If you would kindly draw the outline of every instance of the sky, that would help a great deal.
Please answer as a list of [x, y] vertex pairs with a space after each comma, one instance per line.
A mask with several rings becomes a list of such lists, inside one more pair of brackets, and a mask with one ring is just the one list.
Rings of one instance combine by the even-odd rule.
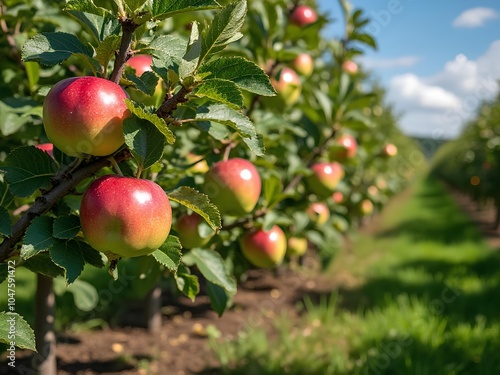
[[[498, 91], [500, 76], [500, 0], [351, 0], [352, 5], [363, 10], [365, 15], [372, 20], [365, 29], [376, 38], [379, 48], [375, 51], [366, 49], [366, 54], [356, 61], [366, 69], [387, 89], [387, 100], [401, 116], [400, 127], [406, 134], [443, 139], [457, 136], [466, 122], [475, 116], [478, 105], [482, 100], [494, 97]], [[333, 21], [327, 32], [327, 36], [341, 37], [343, 25], [342, 14], [337, 0], [318, 0], [320, 11]]]

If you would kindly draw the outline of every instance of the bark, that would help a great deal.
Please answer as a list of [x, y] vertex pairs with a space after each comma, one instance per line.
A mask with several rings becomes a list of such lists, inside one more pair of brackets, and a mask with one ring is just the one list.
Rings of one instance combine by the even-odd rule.
[[38, 352], [35, 356], [35, 360], [34, 367], [39, 375], [56, 375], [57, 371], [56, 354], [56, 338], [54, 330], [54, 311], [55, 297], [53, 289], [53, 279], [40, 274], [37, 274], [36, 304], [35, 321], [35, 327], [36, 347]]
[[159, 283], [153, 287], [146, 297], [145, 319], [146, 327], [150, 333], [158, 333], [162, 326], [162, 317], [161, 313], [162, 301], [162, 291]]

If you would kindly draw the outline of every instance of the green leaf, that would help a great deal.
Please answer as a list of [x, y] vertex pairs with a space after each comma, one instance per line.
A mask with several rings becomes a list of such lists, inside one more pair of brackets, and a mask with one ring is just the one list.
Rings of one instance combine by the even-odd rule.
[[280, 177], [274, 174], [271, 174], [264, 179], [263, 189], [263, 193], [265, 200], [267, 204], [265, 205], [269, 208], [272, 208], [275, 203], [279, 202], [282, 195], [283, 188], [283, 184]]
[[199, 61], [201, 53], [201, 41], [198, 28], [198, 23], [193, 21], [188, 45], [185, 53], [181, 61], [179, 68], [179, 75], [181, 79], [185, 78], [192, 75], [196, 70], [199, 65]]
[[219, 286], [210, 282], [207, 282], [207, 290], [208, 294], [211, 304], [212, 308], [218, 313], [219, 317], [221, 317], [226, 309], [228, 308], [231, 302], [231, 298], [225, 290]]
[[174, 275], [177, 287], [181, 292], [193, 301], [194, 301], [196, 296], [199, 292], [199, 282], [197, 276], [186, 273], [178, 273]]
[[179, 266], [182, 254], [181, 251], [182, 247], [179, 240], [176, 236], [169, 235], [167, 239], [160, 248], [152, 253], [152, 255], [156, 260], [159, 263], [165, 266], [170, 272], [175, 272]]
[[92, 14], [103, 16], [111, 13], [107, 9], [96, 6], [92, 0], [66, 0], [65, 11], [74, 10], [78, 11], [85, 12]]
[[206, 79], [220, 79], [232, 81], [241, 89], [263, 96], [275, 96], [276, 92], [265, 72], [256, 64], [242, 57], [228, 57], [222, 56], [216, 59], [208, 61], [201, 66], [198, 72], [200, 75], [207, 74]]
[[44, 251], [37, 254], [37, 255], [30, 258], [24, 262], [23, 266], [33, 272], [42, 274], [48, 277], [54, 278], [58, 276], [62, 276], [64, 274], [64, 270], [53, 262], [48, 252]]
[[52, 236], [54, 219], [47, 216], [41, 216], [34, 219], [31, 223], [26, 232], [20, 254], [23, 259], [28, 259], [40, 252], [50, 249], [54, 243], [54, 239]]
[[79, 233], [80, 229], [80, 220], [78, 216], [74, 215], [69, 215], [65, 216], [61, 216], [57, 217], [54, 221], [53, 228], [53, 237], [60, 239], [71, 239], [75, 237]]
[[0, 206], [0, 234], [7, 236], [11, 236], [12, 232], [12, 221], [10, 216], [8, 212], [5, 208]]
[[0, 181], [0, 206], [7, 208], [13, 203], [14, 199], [13, 195], [10, 193], [8, 184], [2, 181]]
[[217, 102], [220, 102], [225, 104], [236, 109], [243, 107], [243, 97], [241, 93], [236, 84], [232, 82], [227, 80], [217, 79], [204, 80], [199, 86], [198, 86], [194, 92], [198, 97], [205, 97]]
[[219, 253], [214, 251], [202, 249], [193, 249], [183, 256], [183, 261], [187, 266], [196, 265], [204, 277], [209, 281], [223, 288], [232, 295], [236, 294], [237, 289], [235, 277], [231, 275], [226, 266], [223, 259]]
[[10, 312], [0, 312], [0, 342], [10, 345], [12, 341], [16, 346], [23, 349], [28, 349], [36, 352], [35, 335], [33, 330], [20, 314]]
[[95, 67], [96, 61], [92, 58], [93, 54], [93, 48], [89, 45], [81, 42], [76, 35], [62, 32], [49, 32], [36, 35], [25, 43], [22, 48], [22, 57], [23, 61], [38, 61], [41, 65], [54, 66], [68, 59], [71, 55], [76, 54], [89, 64], [91, 67]]
[[174, 1], [168, 0], [153, 0], [153, 15], [156, 19], [161, 20], [172, 16], [179, 13], [196, 11], [200, 10], [215, 9], [220, 7], [218, 3], [214, 0], [178, 0]]
[[136, 85], [136, 88], [144, 93], [149, 96], [151, 96], [154, 94], [159, 78], [154, 72], [150, 71], [146, 71], [139, 77], [134, 74], [126, 74], [126, 79], [132, 82]]
[[94, 249], [84, 241], [78, 239], [70, 240], [68, 246], [72, 248], [78, 248], [83, 256], [85, 262], [97, 268], [101, 268], [105, 266], [102, 257], [102, 253]]
[[115, 55], [115, 53], [119, 46], [121, 39], [118, 35], [110, 35], [99, 44], [96, 50], [96, 54], [95, 59], [106, 69], [109, 63], [109, 62]]
[[28, 78], [31, 93], [32, 92], [34, 92], [37, 84], [38, 84], [40, 73], [40, 68], [39, 64], [32, 62], [26, 62], [25, 64], [26, 74]]
[[72, 242], [68, 241], [55, 240], [54, 244], [49, 251], [50, 256], [54, 263], [62, 268], [63, 268], [67, 284], [73, 283], [82, 272], [85, 264], [84, 258], [79, 248], [71, 246]]
[[222, 9], [220, 12], [215, 15], [213, 20], [208, 29], [204, 30], [202, 34], [202, 42], [201, 55], [199, 60], [199, 64], [212, 55], [217, 53], [224, 49], [228, 44], [241, 38], [243, 36], [239, 31], [244, 23], [247, 10], [247, 5], [246, 0], [241, 0], [230, 4]]
[[159, 117], [155, 114], [146, 112], [143, 108], [137, 105], [129, 99], [125, 99], [125, 104], [126, 102], [127, 107], [133, 114], [139, 118], [147, 121], [154, 125], [161, 133], [169, 144], [173, 144], [175, 141], [175, 137], [171, 130], [168, 127], [166, 123], [163, 119]]
[[147, 120], [142, 120], [136, 117], [128, 117], [123, 123], [123, 127], [125, 142], [140, 165], [145, 169], [150, 167], [162, 157], [165, 145], [165, 138], [161, 132]]
[[[97, 42], [102, 42], [111, 36], [118, 36], [121, 30], [121, 26], [117, 18], [108, 13], [104, 16], [99, 14], [95, 14], [91, 12], [85, 12], [74, 10], [67, 10], [67, 13], [76, 19], [89, 33], [95, 40]], [[99, 43], [98, 48], [101, 47]]]
[[[186, 121], [199, 122], [213, 121], [230, 127], [237, 131], [238, 133], [243, 139], [247, 145], [256, 155], [261, 156], [264, 154], [264, 148], [256, 133], [255, 127], [251, 120], [246, 116], [238, 111], [234, 110], [223, 104], [215, 104], [208, 106], [203, 106], [198, 109], [195, 118]], [[245, 139], [251, 140], [249, 142], [245, 141]], [[199, 126], [203, 128], [203, 123]], [[209, 128], [206, 129], [208, 132]]]
[[8, 274], [8, 267], [9, 267], [7, 263], [0, 263], [0, 284], [4, 282], [7, 278]]
[[6, 182], [10, 184], [9, 188], [11, 193], [17, 196], [24, 197], [31, 196], [38, 188], [45, 188], [49, 186], [50, 180], [55, 173], [57, 167], [51, 157], [45, 152], [33, 146], [18, 147], [6, 157], [4, 166], [0, 166], [0, 170], [6, 171], [5, 178]]
[[371, 35], [364, 33], [359, 34], [355, 33], [351, 34], [349, 39], [352, 40], [357, 40], [371, 47], [376, 50], [377, 48], [377, 44], [375, 40]]
[[144, 53], [149, 54], [153, 56], [153, 70], [166, 81], [170, 81], [167, 79], [167, 73], [169, 69], [177, 71], [187, 47], [187, 41], [181, 37], [170, 35], [160, 35], [155, 37], [149, 45], [141, 51]]
[[99, 301], [99, 297], [97, 291], [95, 287], [89, 283], [80, 279], [76, 279], [73, 284], [69, 285], [65, 291], [72, 293], [74, 299], [75, 305], [79, 310], [87, 312], [93, 310], [97, 305]]
[[216, 205], [211, 203], [207, 195], [201, 193], [190, 187], [182, 186], [168, 194], [169, 199], [178, 203], [190, 209], [203, 217], [212, 229], [216, 231], [221, 228], [221, 217]]

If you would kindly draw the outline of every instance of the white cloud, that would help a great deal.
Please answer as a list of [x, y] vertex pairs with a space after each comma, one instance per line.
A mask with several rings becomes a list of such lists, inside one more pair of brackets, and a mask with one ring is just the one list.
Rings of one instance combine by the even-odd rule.
[[474, 28], [483, 26], [488, 20], [495, 19], [500, 16], [494, 9], [482, 7], [477, 7], [475, 8], [469, 9], [461, 13], [453, 22], [453, 26], [456, 27]]
[[411, 67], [417, 64], [421, 59], [420, 57], [416, 56], [400, 56], [402, 57], [384, 59], [380, 59], [364, 58], [362, 61], [364, 66], [369, 69], [390, 69], [404, 67]]

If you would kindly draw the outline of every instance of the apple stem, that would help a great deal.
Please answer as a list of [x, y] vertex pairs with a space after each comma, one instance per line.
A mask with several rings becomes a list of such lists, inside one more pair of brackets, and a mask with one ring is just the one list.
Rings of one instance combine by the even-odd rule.
[[115, 156], [111, 156], [110, 158], [109, 156], [109, 161], [110, 161], [116, 173], [121, 176], [124, 176], [119, 166], [114, 157]]
[[136, 176], [137, 179], [141, 178], [141, 175], [143, 170], [143, 166], [140, 164], [139, 164], [137, 169]]

